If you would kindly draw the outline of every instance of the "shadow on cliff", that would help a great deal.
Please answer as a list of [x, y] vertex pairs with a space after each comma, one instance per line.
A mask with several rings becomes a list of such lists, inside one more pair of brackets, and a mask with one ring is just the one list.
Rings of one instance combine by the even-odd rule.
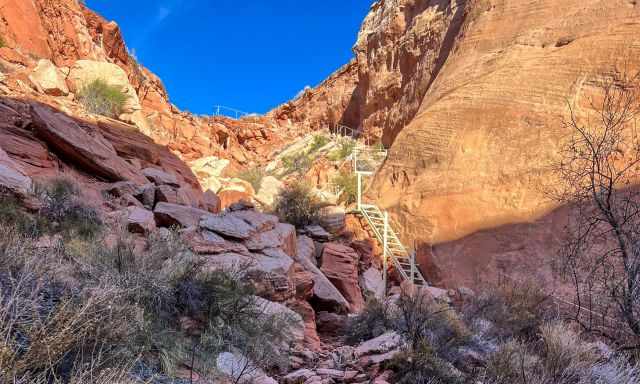
[[[561, 290], [566, 287], [560, 277], [562, 262], [559, 253], [566, 240], [567, 229], [575, 224], [573, 218], [578, 210], [576, 204], [568, 204], [556, 208], [539, 218], [530, 222], [513, 223], [478, 231], [453, 241], [436, 244], [421, 243], [417, 245], [417, 260], [423, 273], [432, 284], [450, 288], [463, 286], [476, 287], [487, 282], [495, 282], [505, 275], [521, 280], [534, 279], [550, 289]], [[640, 185], [636, 185], [629, 189], [621, 190], [616, 193], [636, 195], [640, 192]], [[584, 212], [596, 207], [579, 208]]]
[[166, 147], [157, 144], [150, 138], [142, 133], [134, 126], [102, 116], [95, 116], [95, 120], [83, 119], [60, 109], [33, 99], [4, 97], [0, 97], [0, 146], [33, 177], [42, 176], [52, 176], [69, 171], [90, 182], [115, 182], [122, 181], [147, 182], [141, 170], [148, 167], [158, 168], [176, 175], [181, 186], [187, 189], [194, 199], [198, 200], [202, 194], [199, 182], [189, 167]]

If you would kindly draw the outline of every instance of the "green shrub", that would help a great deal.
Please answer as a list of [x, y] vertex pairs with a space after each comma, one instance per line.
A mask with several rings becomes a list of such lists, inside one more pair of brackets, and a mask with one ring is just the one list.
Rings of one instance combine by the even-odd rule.
[[310, 168], [313, 163], [312, 158], [306, 152], [303, 152], [295, 154], [282, 158], [283, 168], [284, 166], [285, 174], [286, 175], [293, 173], [306, 173]]
[[37, 236], [46, 230], [44, 224], [37, 215], [33, 215], [25, 211], [25, 209], [21, 207], [17, 199], [12, 196], [4, 196], [0, 195], [0, 224], [9, 225], [14, 226], [19, 233], [31, 236]]
[[391, 361], [386, 364], [386, 368], [391, 369], [394, 373], [395, 383], [402, 384], [461, 384], [465, 383], [464, 379], [460, 373], [451, 364], [437, 356], [428, 344], [421, 344], [418, 349], [409, 351], [404, 351], [394, 357]]
[[275, 210], [279, 217], [284, 221], [292, 224], [298, 227], [302, 227], [317, 223], [319, 219], [320, 204], [313, 192], [310, 186], [302, 182], [297, 182], [288, 186], [282, 190], [276, 200], [275, 206]]
[[347, 204], [351, 204], [356, 202], [357, 198], [357, 177], [355, 173], [349, 172], [341, 172], [333, 181], [339, 188], [342, 192], [340, 198]]
[[351, 344], [355, 344], [377, 337], [394, 328], [392, 322], [394, 320], [390, 311], [388, 303], [384, 303], [375, 298], [368, 298], [364, 310], [354, 317], [348, 320], [346, 334], [347, 336], [346, 341]]
[[345, 140], [340, 143], [338, 148], [330, 153], [328, 157], [330, 161], [341, 161], [345, 159], [352, 154], [355, 148], [356, 144], [355, 140]]
[[82, 88], [78, 94], [78, 100], [90, 112], [114, 118], [116, 118], [122, 113], [124, 106], [129, 97], [124, 93], [120, 87], [110, 85], [105, 81], [100, 79], [96, 79]]
[[253, 168], [243, 171], [236, 176], [241, 179], [250, 183], [254, 189], [255, 193], [258, 193], [261, 187], [262, 180], [266, 175], [264, 170], [256, 167], [257, 168]]
[[329, 138], [323, 135], [318, 134], [313, 137], [313, 140], [309, 148], [307, 153], [309, 154], [313, 153], [317, 151], [326, 145], [330, 142]]

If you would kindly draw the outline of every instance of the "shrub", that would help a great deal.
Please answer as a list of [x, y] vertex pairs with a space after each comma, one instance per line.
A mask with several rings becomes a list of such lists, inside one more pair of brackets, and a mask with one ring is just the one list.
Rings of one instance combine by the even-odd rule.
[[537, 339], [541, 325], [556, 316], [550, 309], [551, 299], [537, 283], [532, 281], [525, 281], [517, 283], [508, 281], [498, 285], [489, 285], [483, 288], [483, 293], [470, 302], [466, 303], [463, 310], [466, 319], [470, 324], [479, 319], [485, 319], [493, 324], [489, 337], [494, 337], [505, 339], [513, 337], [531, 340]]
[[264, 170], [256, 167], [246, 170], [242, 172], [237, 175], [238, 178], [248, 182], [251, 184], [255, 192], [258, 193], [261, 187], [262, 180], [265, 176]]
[[330, 153], [328, 157], [330, 161], [341, 161], [345, 159], [352, 154], [356, 145], [356, 141], [347, 139], [342, 141], [339, 146], [338, 149]]
[[546, 324], [541, 327], [541, 337], [544, 348], [543, 350], [544, 354], [543, 364], [546, 376], [554, 380], [576, 381], [592, 366], [597, 362], [598, 358], [592, 345], [582, 341], [577, 334], [562, 323], [555, 323], [551, 324]]
[[28, 213], [22, 208], [16, 198], [12, 196], [4, 196], [0, 195], [0, 224], [9, 225], [14, 226], [16, 230], [23, 234], [31, 236], [36, 236], [40, 234], [44, 231], [44, 226], [39, 217]]
[[319, 219], [320, 209], [320, 204], [309, 185], [301, 182], [297, 182], [288, 186], [281, 191], [276, 200], [275, 206], [275, 210], [277, 214], [282, 220], [298, 227], [302, 227], [317, 223]]
[[283, 173], [286, 175], [296, 172], [299, 173], [306, 173], [312, 165], [313, 161], [309, 155], [305, 151], [300, 153], [294, 154], [282, 158], [282, 161], [285, 172]]
[[329, 143], [331, 141], [326, 136], [318, 134], [319, 135], [314, 135], [313, 140], [309, 148], [307, 153], [309, 154], [313, 153], [317, 151]]
[[346, 342], [354, 344], [375, 338], [381, 335], [392, 328], [392, 314], [390, 311], [388, 303], [384, 303], [375, 298], [368, 298], [364, 310], [356, 316], [352, 318], [348, 321], [346, 333], [347, 337]]
[[520, 341], [514, 339], [500, 346], [498, 350], [491, 355], [486, 365], [485, 373], [492, 383], [499, 384], [504, 384], [538, 382], [533, 380], [537, 377], [537, 372], [539, 372], [539, 358], [532, 353], [530, 351], [526, 344]]
[[78, 94], [78, 100], [90, 112], [114, 118], [116, 118], [122, 113], [124, 106], [129, 97], [119, 87], [110, 85], [105, 80], [97, 79], [81, 88]]
[[386, 366], [388, 368], [394, 371], [395, 382], [399, 384], [463, 384], [464, 380], [461, 374], [451, 364], [437, 356], [428, 344], [422, 344], [418, 350], [405, 351], [394, 357]]
[[0, 37], [0, 48], [6, 47], [6, 43], [3, 37], [1, 35]]
[[341, 172], [333, 181], [339, 188], [342, 192], [340, 198], [347, 204], [351, 204], [357, 202], [357, 177], [355, 173], [347, 172]]

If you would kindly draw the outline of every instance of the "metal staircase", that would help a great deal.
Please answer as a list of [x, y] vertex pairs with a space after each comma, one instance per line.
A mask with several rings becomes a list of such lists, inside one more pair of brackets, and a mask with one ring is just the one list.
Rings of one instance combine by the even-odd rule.
[[368, 223], [383, 248], [385, 275], [386, 279], [388, 265], [386, 260], [390, 260], [396, 270], [403, 280], [409, 281], [416, 285], [424, 286], [429, 285], [421, 273], [415, 260], [415, 252], [410, 252], [406, 249], [393, 229], [389, 224], [388, 213], [380, 210], [377, 206], [368, 204], [361, 204], [359, 210]]
[[366, 141], [360, 141], [355, 147], [352, 156], [354, 172], [357, 176], [357, 210], [365, 219], [377, 239], [383, 248], [383, 261], [385, 285], [388, 273], [389, 262], [396, 269], [402, 280], [411, 282], [416, 285], [425, 286], [429, 284], [420, 271], [415, 259], [415, 252], [410, 252], [402, 243], [399, 237], [390, 225], [388, 212], [382, 210], [374, 204], [366, 204], [362, 202], [363, 177], [374, 175], [388, 155], [386, 149], [373, 147]]

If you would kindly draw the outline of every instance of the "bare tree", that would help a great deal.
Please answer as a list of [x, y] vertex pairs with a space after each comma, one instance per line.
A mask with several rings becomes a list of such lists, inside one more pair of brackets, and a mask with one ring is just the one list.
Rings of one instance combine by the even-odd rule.
[[627, 62], [617, 66], [608, 74], [590, 81], [596, 91], [587, 101], [589, 105], [582, 109], [576, 102], [569, 104], [570, 117], [563, 124], [573, 133], [561, 152], [561, 160], [555, 167], [559, 181], [554, 196], [561, 204], [571, 206], [570, 222], [567, 226], [567, 238], [561, 253], [565, 272], [574, 286], [578, 308], [574, 319], [589, 331], [598, 331], [603, 335], [616, 339], [621, 330], [640, 338], [640, 189], [637, 185], [640, 180], [640, 141], [637, 130], [637, 119], [640, 112], [640, 72], [631, 71]]

